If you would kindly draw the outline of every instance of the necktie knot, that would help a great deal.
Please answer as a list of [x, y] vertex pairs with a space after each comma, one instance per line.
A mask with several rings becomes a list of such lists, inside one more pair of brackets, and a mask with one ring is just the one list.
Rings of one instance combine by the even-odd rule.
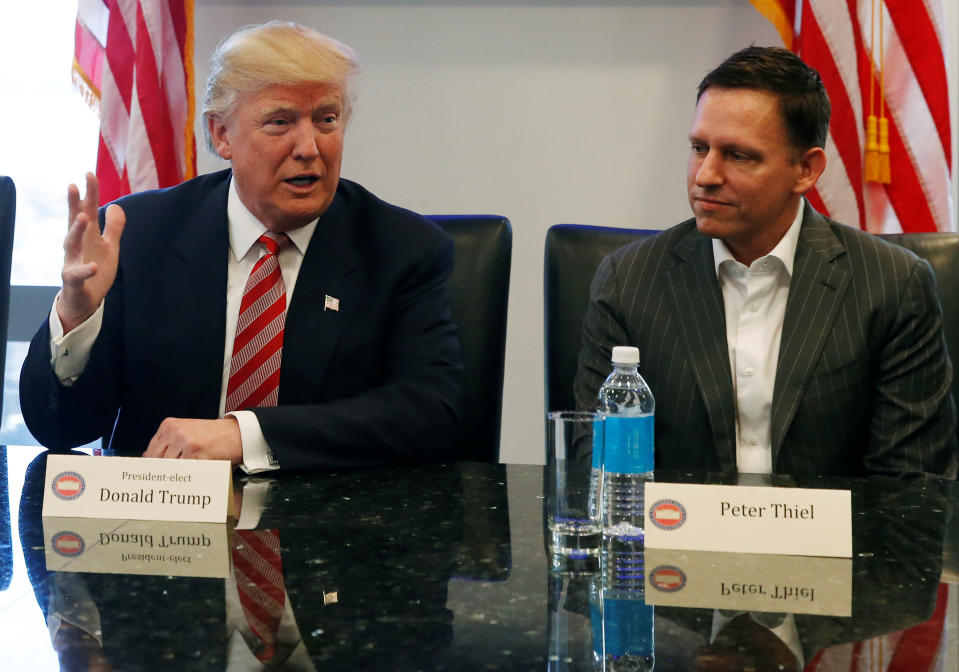
[[267, 232], [260, 236], [258, 240], [266, 249], [269, 254], [275, 255], [279, 253], [289, 240], [289, 239], [285, 233], [279, 233]]

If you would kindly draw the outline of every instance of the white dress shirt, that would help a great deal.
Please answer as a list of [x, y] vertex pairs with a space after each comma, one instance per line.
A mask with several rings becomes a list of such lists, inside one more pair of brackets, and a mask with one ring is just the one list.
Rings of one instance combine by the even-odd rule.
[[[223, 416], [236, 328], [243, 291], [248, 277], [257, 260], [265, 254], [265, 248], [255, 242], [267, 230], [242, 203], [231, 178], [227, 207], [230, 247], [228, 265], [226, 315], [223, 373], [218, 415]], [[61, 383], [68, 386], [73, 384], [85, 368], [92, 348], [102, 326], [104, 300], [92, 316], [65, 336], [56, 309], [59, 293], [54, 302], [49, 319], [51, 338], [51, 364]], [[238, 411], [229, 414], [238, 421], [243, 451], [243, 461], [240, 466], [249, 473], [273, 470], [280, 467], [264, 437], [254, 413], [250, 411]], [[279, 264], [286, 290], [287, 308], [291, 301], [301, 263], [318, 220], [286, 233], [292, 243], [279, 253]]]
[[724, 301], [727, 342], [736, 407], [736, 459], [739, 472], [768, 474], [772, 472], [771, 429], [771, 410], [781, 336], [793, 265], [801, 225], [803, 209], [801, 200], [796, 214], [787, 232], [770, 253], [753, 261], [748, 267], [736, 260], [722, 240], [712, 239], [714, 262]]

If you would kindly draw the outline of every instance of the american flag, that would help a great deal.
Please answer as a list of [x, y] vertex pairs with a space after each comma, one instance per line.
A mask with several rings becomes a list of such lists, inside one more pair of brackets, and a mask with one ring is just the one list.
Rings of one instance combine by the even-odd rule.
[[128, 193], [175, 185], [196, 175], [196, 157], [194, 132], [193, 0], [79, 0], [75, 35], [74, 82], [100, 117], [100, 134], [96, 173], [99, 180], [101, 205]]
[[[953, 82], [947, 75], [945, 11], [943, 0], [751, 0], [752, 4], [774, 24], [786, 45], [822, 75], [833, 108], [827, 147], [828, 167], [809, 199], [813, 206], [836, 220], [876, 233], [952, 231], [957, 227], [951, 189], [952, 132], [949, 111], [949, 85]], [[874, 182], [867, 156], [869, 116], [888, 120], [888, 151], [872, 154], [888, 156], [888, 174]]]
[[804, 667], [804, 672], [945, 672], [953, 667], [946, 665], [951, 656], [949, 651], [950, 639], [945, 630], [951, 584], [940, 583], [937, 590], [937, 601], [934, 611], [928, 620], [903, 630], [884, 634], [862, 641], [831, 646], [813, 654]]

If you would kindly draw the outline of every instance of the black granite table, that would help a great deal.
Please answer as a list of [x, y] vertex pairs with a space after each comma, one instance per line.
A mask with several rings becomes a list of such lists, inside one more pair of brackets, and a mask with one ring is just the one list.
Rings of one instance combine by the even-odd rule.
[[[316, 670], [593, 670], [591, 638], [596, 631], [595, 577], [550, 574], [544, 549], [541, 466], [462, 463], [458, 464], [288, 476], [271, 479], [257, 527], [279, 530], [285, 588], [308, 656]], [[47, 571], [40, 508], [44, 485], [43, 454], [34, 449], [10, 447], [0, 453], [10, 481], [0, 501], [0, 587], [3, 669], [211, 670], [225, 670], [227, 638], [224, 579]], [[915, 664], [897, 669], [928, 669], [938, 659], [945, 671], [959, 667], [955, 598], [942, 579], [956, 575], [949, 542], [950, 486], [931, 482], [906, 484], [892, 479], [812, 480], [783, 486], [851, 488], [853, 493], [852, 617], [795, 616], [807, 669], [815, 669], [825, 655], [896, 655]], [[655, 670], [741, 669], [752, 640], [710, 643], [714, 609], [655, 608]], [[99, 637], [61, 626], [52, 644], [48, 628], [55, 590], [96, 609]], [[657, 479], [723, 481], [708, 475], [657, 475]]]

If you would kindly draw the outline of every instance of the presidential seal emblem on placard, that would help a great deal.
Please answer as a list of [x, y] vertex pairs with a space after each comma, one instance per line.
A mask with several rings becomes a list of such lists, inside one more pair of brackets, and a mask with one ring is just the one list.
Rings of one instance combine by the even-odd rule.
[[55, 476], [51, 483], [52, 492], [59, 498], [63, 500], [72, 500], [76, 499], [82, 495], [85, 489], [85, 482], [82, 476], [76, 472], [66, 471]]
[[686, 576], [684, 572], [677, 567], [670, 565], [665, 565], [655, 568], [650, 574], [650, 582], [652, 586], [661, 592], [671, 593], [681, 590], [686, 584]]
[[669, 499], [656, 501], [649, 509], [649, 519], [658, 528], [669, 531], [677, 529], [682, 526], [686, 519], [686, 511], [682, 504], [677, 501]]
[[62, 531], [53, 536], [51, 540], [51, 548], [59, 555], [65, 557], [74, 557], [82, 554], [85, 548], [85, 543], [82, 537], [73, 532], [67, 531]]

